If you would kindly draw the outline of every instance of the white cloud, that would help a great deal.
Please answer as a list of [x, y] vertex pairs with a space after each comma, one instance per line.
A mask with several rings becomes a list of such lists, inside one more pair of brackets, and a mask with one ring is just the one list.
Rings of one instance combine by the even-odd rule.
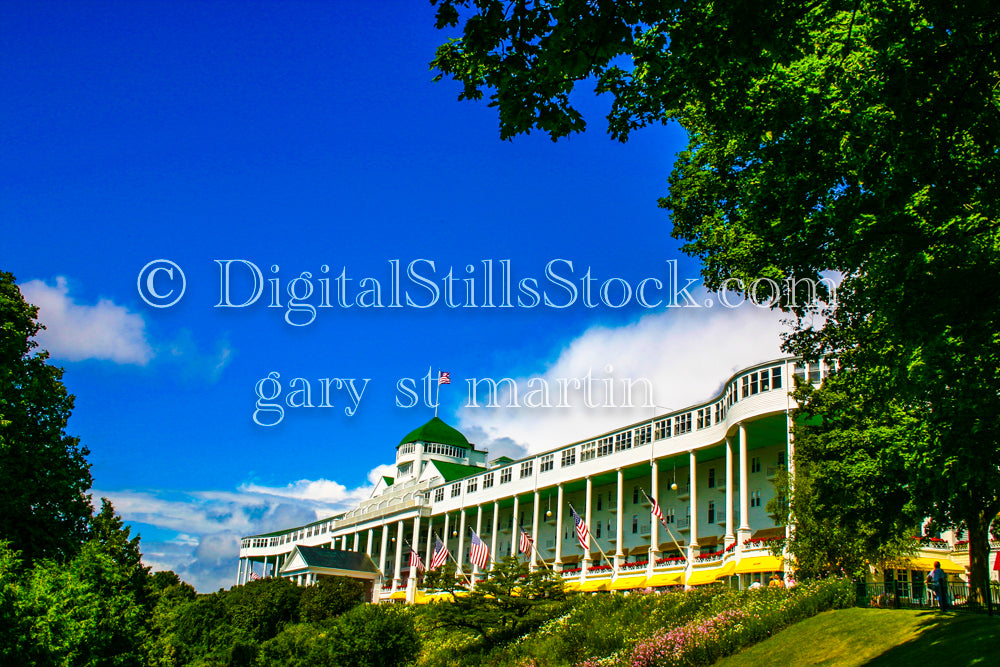
[[[635, 323], [621, 327], [592, 327], [566, 345], [556, 360], [534, 376], [514, 378], [518, 386], [520, 407], [483, 407], [482, 393], [477, 407], [463, 406], [459, 412], [459, 429], [490, 450], [490, 457], [513, 451], [514, 457], [598, 435], [628, 423], [651, 418], [656, 404], [655, 414], [667, 412], [663, 408], [679, 409], [711, 397], [734, 371], [751, 364], [781, 356], [781, 335], [786, 329], [781, 314], [747, 304], [737, 309], [709, 308], [685, 308], [644, 316]], [[528, 384], [531, 377], [543, 379], [550, 390], [549, 403], [552, 407], [524, 407], [525, 392], [542, 384]], [[653, 389], [652, 401], [646, 401], [639, 384], [635, 387], [630, 407], [624, 407], [623, 380], [647, 378]], [[587, 408], [584, 395], [568, 379], [585, 379], [589, 372], [595, 392]], [[567, 407], [555, 407], [559, 402], [559, 378], [568, 384]], [[602, 381], [610, 378], [614, 381], [611, 401], [606, 398]], [[507, 392], [502, 392], [500, 406], [507, 406]]]
[[[174, 534], [168, 540], [142, 540], [143, 562], [155, 570], [172, 570], [202, 593], [234, 585], [241, 536], [265, 533], [301, 525], [348, 510], [370, 496], [372, 485], [350, 489], [333, 480], [296, 480], [284, 486], [271, 487], [253, 483], [242, 484], [237, 491], [208, 491], [176, 492], [153, 490], [93, 491], [95, 497], [108, 497], [117, 511], [127, 522], [149, 525]], [[368, 479], [373, 482], [391, 466], [380, 466], [369, 472]]]
[[109, 360], [121, 364], [145, 365], [154, 357], [154, 351], [146, 339], [145, 322], [141, 316], [107, 299], [101, 299], [94, 305], [79, 304], [70, 296], [66, 278], [59, 275], [52, 286], [41, 280], [32, 280], [19, 285], [25, 300], [39, 308], [38, 318], [47, 327], [36, 336], [41, 347], [48, 350], [53, 357], [76, 361], [87, 359]]

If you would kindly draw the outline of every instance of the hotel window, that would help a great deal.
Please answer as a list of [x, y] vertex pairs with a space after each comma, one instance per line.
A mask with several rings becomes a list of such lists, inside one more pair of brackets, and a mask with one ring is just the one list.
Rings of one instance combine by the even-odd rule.
[[638, 504], [639, 502], [639, 488], [640, 487], [637, 486], [633, 487], [633, 496], [632, 503], [634, 504]]
[[724, 403], [721, 401], [715, 405], [715, 422], [717, 423], [721, 422], [724, 418]]
[[581, 455], [580, 459], [582, 463], [583, 462], [591, 460], [596, 457], [596, 442], [591, 441], [581, 446]]
[[485, 489], [493, 487], [494, 477], [494, 473], [491, 472], [484, 475], [483, 480], [483, 488]]
[[680, 435], [691, 431], [692, 423], [692, 413], [686, 413], [675, 418], [676, 422], [675, 430], [677, 435]]
[[779, 451], [777, 454], [777, 465], [782, 467], [786, 465], [786, 451]]
[[770, 387], [770, 370], [764, 370], [759, 372], [760, 378], [760, 391], [768, 391]]
[[711, 501], [708, 504], [708, 523], [710, 524], [715, 522], [715, 503]]
[[651, 440], [652, 430], [650, 425], [646, 425], [636, 429], [636, 445], [639, 446], [649, 443]]
[[809, 382], [813, 384], [819, 383], [821, 379], [821, 375], [820, 366], [819, 362], [809, 363]]
[[512, 478], [512, 467], [507, 467], [501, 471], [500, 484], [502, 484], [510, 482]]
[[520, 478], [525, 478], [530, 477], [533, 473], [533, 461], [526, 461], [521, 464], [520, 469]]
[[708, 488], [716, 488], [716, 481], [715, 468], [708, 468]]
[[620, 451], [632, 448], [632, 431], [628, 431], [623, 433], [619, 433], [614, 436], [615, 444], [615, 451]]
[[665, 513], [664, 519], [666, 523], [675, 523], [675, 512], [674, 508], [668, 508]]
[[704, 408], [697, 411], [697, 428], [700, 429], [705, 428], [711, 425], [711, 408]]
[[755, 473], [760, 472], [761, 468], [761, 461], [760, 457], [751, 457], [751, 467], [750, 472]]
[[444, 500], [444, 489], [445, 488], [441, 487], [435, 490], [435, 502], [440, 502]]
[[750, 394], [756, 394], [759, 392], [758, 373], [750, 373]]
[[563, 451], [561, 457], [561, 467], [566, 467], [574, 465], [576, 462], [576, 448], [571, 448]]
[[632, 534], [637, 534], [638, 532], [638, 515], [633, 515], [632, 522]]
[[656, 440], [658, 440], [671, 437], [671, 419], [666, 419], [656, 422], [655, 427], [655, 432], [654, 436]]
[[451, 497], [458, 497], [461, 493], [461, 483], [453, 483], [451, 489]]
[[744, 375], [741, 379], [741, 398], [745, 398], [749, 396], [749, 377]]
[[608, 455], [613, 452], [613, 437], [607, 437], [599, 440], [597, 450], [597, 456], [600, 457]]
[[750, 495], [750, 507], [759, 507], [761, 504], [761, 498], [760, 491], [752, 491]]
[[472, 478], [467, 481], [467, 492], [470, 493], [476, 492], [478, 487], [478, 478]]
[[799, 361], [795, 363], [793, 374], [794, 378], [801, 382], [804, 382], [806, 373], [806, 366], [804, 362]]
[[552, 470], [554, 466], [554, 454], [548, 454], [541, 457], [540, 472], [546, 472]]
[[597, 522], [596, 527], [596, 537], [600, 539], [602, 531], [602, 526], [601, 522]]
[[771, 369], [771, 384], [773, 389], [780, 389], [782, 386], [782, 372], [780, 367], [775, 367]]
[[596, 509], [597, 511], [601, 511], [603, 507], [602, 503], [603, 501], [603, 495], [599, 494], [596, 499], [596, 504], [597, 502]]

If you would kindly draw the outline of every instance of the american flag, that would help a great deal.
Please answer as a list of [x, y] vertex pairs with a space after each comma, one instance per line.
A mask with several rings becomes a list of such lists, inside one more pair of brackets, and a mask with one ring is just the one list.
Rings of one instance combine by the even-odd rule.
[[660, 522], [664, 527], [667, 527], [667, 523], [656, 499], [649, 499], [652, 500], [652, 513]]
[[250, 573], [250, 580], [258, 580], [261, 578], [260, 577], [256, 572], [252, 571]]
[[472, 530], [470, 554], [469, 559], [471, 563], [477, 565], [481, 568], [485, 568], [489, 558], [489, 548], [479, 537], [474, 530]]
[[450, 372], [444, 372], [439, 372], [439, 376], [438, 385], [446, 384], [451, 384], [450, 376]]
[[585, 551], [589, 549], [589, 530], [586, 524], [573, 507], [571, 506], [571, 513], [575, 523], [578, 542]]
[[449, 551], [443, 542], [439, 538], [435, 536], [435, 545], [430, 564], [430, 569], [435, 570], [446, 562], [450, 555]]
[[521, 526], [520, 533], [520, 552], [526, 554], [530, 554], [532, 550], [533, 540], [525, 530]]
[[410, 568], [415, 570], [419, 572], [424, 570], [424, 565], [421, 558], [416, 550], [411, 548], [410, 561]]

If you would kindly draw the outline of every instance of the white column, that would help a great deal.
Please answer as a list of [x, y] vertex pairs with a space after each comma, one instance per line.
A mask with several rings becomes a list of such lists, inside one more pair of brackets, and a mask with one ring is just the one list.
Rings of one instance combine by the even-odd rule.
[[[477, 505], [476, 530], [476, 534], [482, 539], [482, 504]], [[480, 573], [481, 571], [478, 565], [473, 565], [473, 581], [476, 581], [476, 575]], [[495, 552], [491, 552], [491, 557], [495, 557]]]
[[458, 562], [458, 573], [463, 573], [465, 570], [464, 566], [465, 560], [464, 548], [466, 529], [466, 517], [464, 505], [460, 511], [459, 523], [458, 552], [456, 555]]
[[359, 551], [359, 546], [360, 532], [356, 530], [353, 537], [353, 545], [352, 549], [355, 553]]
[[726, 515], [725, 526], [724, 547], [727, 548], [736, 540], [733, 534], [733, 495], [732, 491], [733, 483], [733, 455], [732, 436], [726, 436], [726, 474], [725, 509]]
[[513, 512], [511, 522], [511, 536], [510, 555], [516, 557], [518, 552], [517, 549], [519, 537], [519, 525], [518, 521], [519, 507], [519, 499], [517, 495], [514, 496]]
[[[413, 551], [419, 554], [420, 524], [420, 516], [419, 513], [413, 518], [413, 527], [411, 543], [411, 547]], [[416, 568], [411, 568], [410, 573], [410, 577], [414, 582], [414, 587], [416, 583], [418, 575]]]
[[429, 567], [433, 554], [433, 517], [429, 517], [427, 531], [425, 554], [424, 563], [425, 567]]
[[[492, 534], [491, 543], [491, 553], [494, 554], [494, 559], [498, 555], [497, 548], [497, 537], [500, 529], [499, 522], [499, 510], [500, 508], [499, 501], [495, 501], [493, 508]], [[492, 563], [491, 568], [492, 570]]]
[[403, 520], [397, 520], [396, 525], [397, 529], [395, 554], [393, 588], [394, 590], [400, 588], [401, 582], [402, 552], [404, 533], [404, 524]]
[[750, 538], [749, 512], [749, 484], [748, 479], [749, 471], [748, 444], [745, 424], [741, 422], [739, 426], [740, 452], [740, 502], [741, 516], [737, 542], [741, 545], [746, 540]]
[[373, 547], [374, 532], [372, 528], [368, 529], [366, 544], [366, 554], [370, 557], [372, 553]]
[[534, 543], [534, 547], [530, 555], [530, 566], [532, 570], [536, 569], [538, 565], [538, 561], [537, 556], [539, 544], [538, 540], [539, 518], [540, 494], [537, 488], [534, 493], [532, 528], [532, 539]]
[[617, 503], [616, 542], [615, 563], [614, 561], [615, 573], [620, 568], [624, 558], [624, 487], [624, 473], [622, 468], [617, 468]]
[[690, 503], [690, 547], [689, 558], [692, 562], [697, 553], [697, 492], [696, 482], [697, 478], [697, 459], [695, 450], [689, 450], [689, 457]]
[[[593, 486], [592, 479], [589, 475], [586, 479], [585, 521], [589, 532], [592, 528], [592, 504]], [[590, 555], [589, 540], [588, 547], [585, 551], [583, 558], [582, 573], [585, 575], [590, 565], [591, 560]]]
[[[650, 542], [649, 557], [650, 571], [655, 565], [655, 561], [659, 556], [659, 532], [658, 534], [659, 521], [652, 516], [650, 507], [649, 519], [651, 524], [650, 529]], [[651, 499], [658, 501], [658, 461], [654, 459], [651, 463]]]
[[562, 567], [562, 552], [563, 516], [564, 494], [564, 486], [560, 482], [557, 487], [557, 501], [556, 524], [555, 547], [555, 560], [554, 564], [557, 571], [561, 571]]
[[388, 554], [389, 526], [387, 523], [382, 523], [382, 529], [381, 542], [380, 559], [378, 564], [378, 568], [383, 577], [383, 586], [386, 579], [388, 579], [386, 568], [386, 561]]

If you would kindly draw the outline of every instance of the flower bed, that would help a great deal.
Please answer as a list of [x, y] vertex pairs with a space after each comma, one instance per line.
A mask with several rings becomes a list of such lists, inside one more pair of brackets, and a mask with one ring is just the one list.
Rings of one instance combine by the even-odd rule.
[[744, 540], [743, 546], [749, 548], [758, 548], [770, 546], [771, 544], [783, 542], [785, 538], [783, 537], [778, 536], [774, 537], [759, 538]]

